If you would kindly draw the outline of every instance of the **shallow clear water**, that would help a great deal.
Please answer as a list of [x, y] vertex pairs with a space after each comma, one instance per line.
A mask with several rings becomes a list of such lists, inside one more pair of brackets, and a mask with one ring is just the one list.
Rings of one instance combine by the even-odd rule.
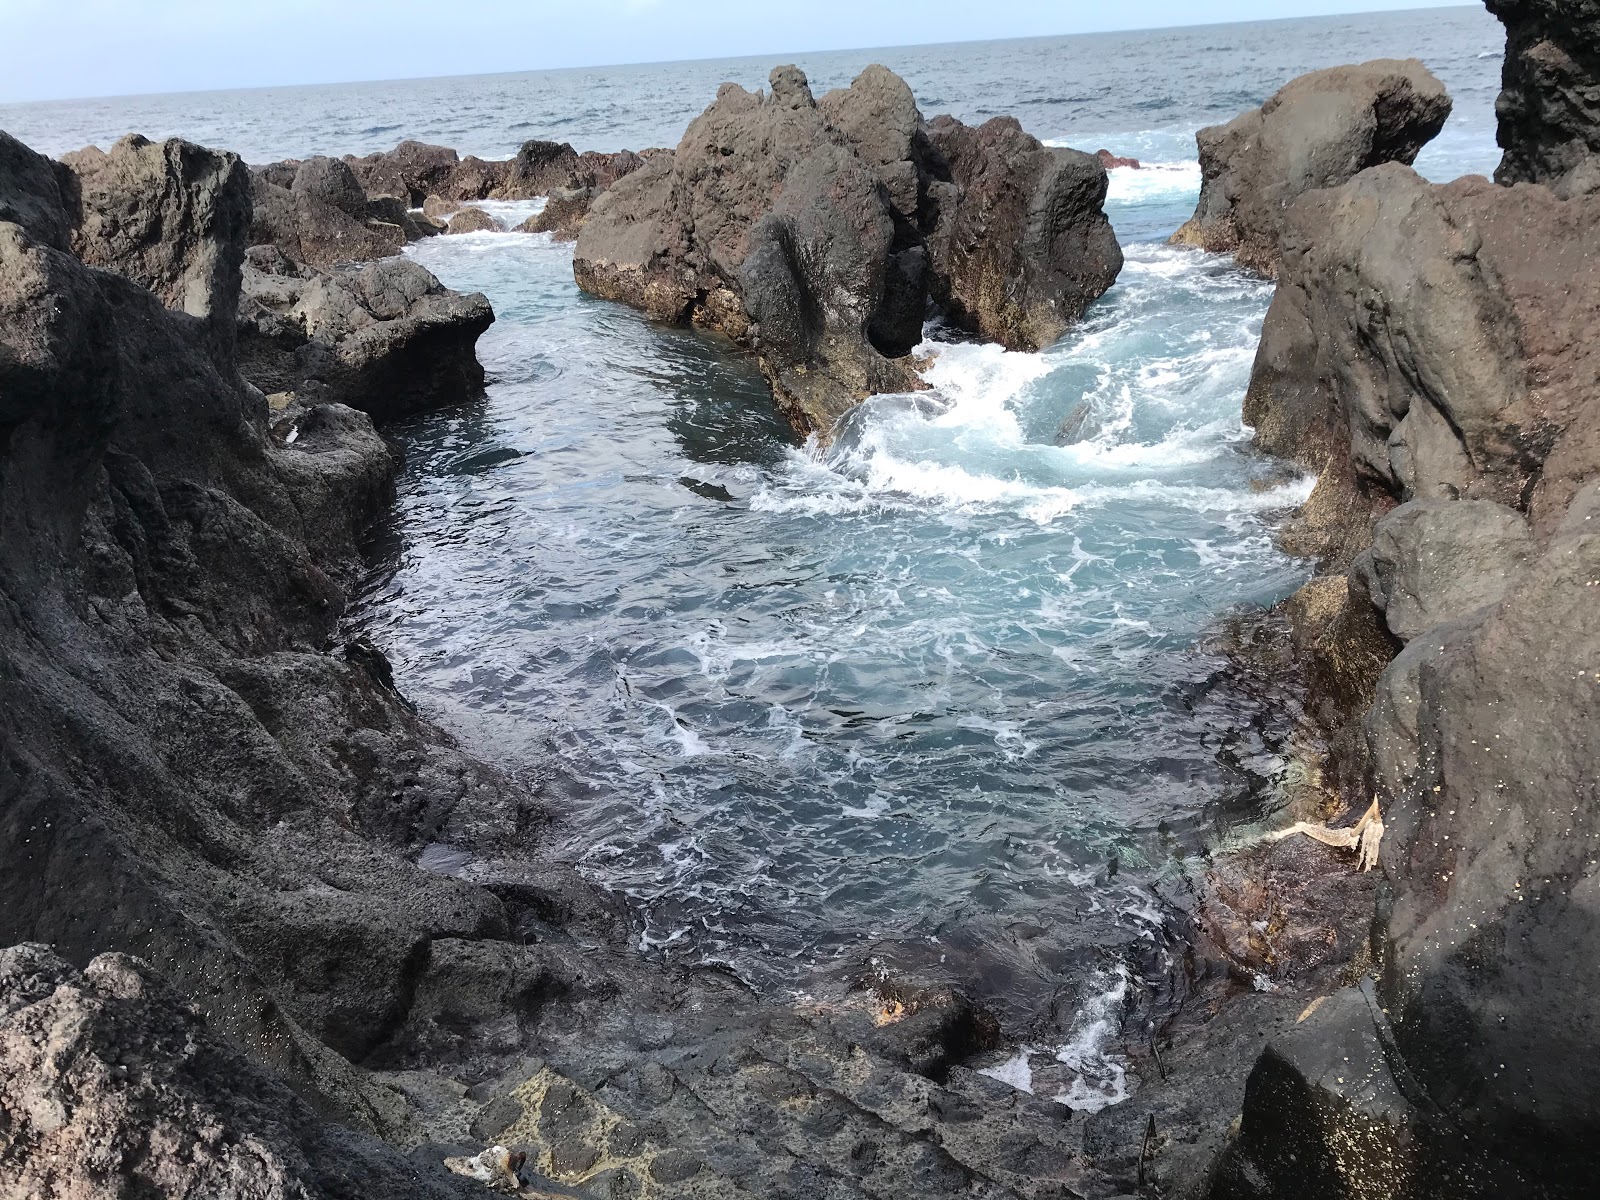
[[[450, 286], [487, 292], [499, 317], [479, 346], [492, 380], [484, 402], [391, 429], [408, 454], [397, 506], [357, 620], [389, 652], [404, 690], [484, 753], [544, 775], [559, 853], [632, 900], [641, 947], [678, 959], [721, 961], [762, 987], [796, 987], [863, 954], [968, 972], [990, 995], [1052, 1013], [1038, 1042], [993, 1069], [1086, 1109], [1116, 1100], [1129, 1083], [1110, 1045], [1145, 972], [1164, 970], [1158, 881], [1178, 882], [1216, 817], [1281, 767], [1270, 732], [1286, 718], [1243, 695], [1215, 703], [1224, 664], [1194, 648], [1224, 614], [1284, 597], [1309, 571], [1272, 547], [1270, 517], [1306, 496], [1311, 483], [1250, 452], [1239, 409], [1271, 287], [1212, 257], [1162, 244], [1195, 204], [1194, 128], [1235, 115], [1302, 70], [1384, 54], [1419, 54], [1446, 79], [1459, 104], [1452, 124], [1418, 164], [1435, 179], [1492, 168], [1500, 27], [1479, 9], [1092, 37], [801, 57], [820, 87], [840, 83], [873, 58], [904, 71], [927, 112], [1017, 113], [1033, 132], [1065, 143], [1140, 155], [1148, 169], [1113, 171], [1109, 209], [1128, 257], [1119, 283], [1059, 345], [1033, 356], [929, 337], [931, 393], [873, 399], [849, 418], [825, 457], [793, 443], [752, 364], [725, 344], [579, 294], [569, 252], [543, 235], [487, 233], [431, 239], [410, 251]], [[558, 135], [590, 148], [670, 142], [725, 77], [756, 84], [772, 63], [764, 60], [0, 109], [0, 123], [49, 150], [105, 139], [130, 124], [242, 148], [251, 157], [374, 149], [410, 135], [503, 155], [525, 136]], [[507, 204], [496, 211], [509, 228], [530, 208]]]

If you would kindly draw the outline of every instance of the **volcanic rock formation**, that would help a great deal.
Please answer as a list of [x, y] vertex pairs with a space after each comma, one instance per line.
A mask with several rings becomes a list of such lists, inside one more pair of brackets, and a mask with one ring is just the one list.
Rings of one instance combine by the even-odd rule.
[[971, 130], [948, 118], [925, 126], [908, 87], [888, 69], [873, 65], [851, 84], [816, 101], [798, 68], [773, 70], [770, 93], [752, 93], [730, 83], [688, 128], [675, 153], [654, 156], [595, 200], [574, 254], [576, 278], [586, 291], [640, 308], [657, 319], [701, 323], [755, 349], [780, 408], [799, 432], [826, 432], [845, 410], [870, 394], [921, 386], [905, 357], [918, 342], [930, 301], [942, 302], [957, 325], [1015, 348], [1035, 349], [1055, 338], [1115, 281], [1122, 255], [1103, 212], [1106, 172], [1091, 156], [1043, 147], [1008, 120]]
[[1507, 49], [1503, 72], [1503, 88], [1496, 105], [1503, 158], [1495, 177], [1500, 183], [1543, 182], [1562, 198], [1600, 190], [1600, 4], [1593, 0], [1488, 0], [1487, 6], [1507, 28]]
[[1281, 221], [1282, 261], [1245, 407], [1260, 445], [1322, 473], [1316, 491], [1288, 537], [1297, 548], [1321, 555], [1330, 574], [1306, 590], [1343, 593], [1301, 632], [1340, 754], [1331, 766], [1353, 805], [1376, 797], [1386, 820], [1379, 899], [1371, 937], [1375, 982], [1336, 995], [1259, 1061], [1248, 1092], [1241, 1136], [1222, 1165], [1213, 1197], [1586, 1195], [1600, 1166], [1600, 1090], [1584, 1065], [1600, 1043], [1600, 938], [1592, 914], [1600, 871], [1596, 662], [1600, 652], [1600, 358], [1592, 350], [1600, 324], [1600, 271], [1592, 250], [1600, 197], [1527, 184], [1501, 188], [1475, 177], [1436, 187], [1395, 162], [1294, 201]]
[[1194, 216], [1173, 237], [1172, 242], [1234, 255], [1239, 264], [1273, 277], [1277, 273], [1284, 216], [1293, 200], [1308, 191], [1342, 185], [1364, 169], [1388, 162], [1412, 163], [1423, 146], [1441, 131], [1453, 105], [1442, 84], [1417, 60], [1377, 60], [1357, 66], [1344, 66], [1313, 72], [1292, 81], [1261, 106], [1224, 125], [1202, 129], [1196, 134], [1202, 173], [1202, 192]]

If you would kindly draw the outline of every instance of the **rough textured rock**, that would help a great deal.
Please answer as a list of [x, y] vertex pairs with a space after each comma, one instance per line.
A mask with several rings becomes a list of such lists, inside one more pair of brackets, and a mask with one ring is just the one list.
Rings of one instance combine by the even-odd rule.
[[1412, 163], [1420, 149], [1441, 130], [1453, 107], [1443, 85], [1417, 60], [1377, 60], [1367, 63], [1312, 72], [1289, 83], [1262, 106], [1224, 125], [1200, 129], [1197, 139], [1203, 178], [1201, 194], [1194, 217], [1174, 235], [1173, 242], [1234, 255], [1239, 264], [1269, 275], [1276, 274], [1280, 254], [1281, 224], [1292, 200], [1310, 190], [1340, 186], [1365, 169], [1387, 162]]
[[562, 188], [552, 192], [545, 207], [518, 226], [518, 232], [537, 233], [550, 232], [556, 241], [576, 241], [597, 192], [590, 188]]
[[4, 132], [0, 132], [0, 221], [12, 222], [29, 228], [41, 243], [63, 251], [70, 248], [71, 227], [68, 215], [68, 199], [75, 185], [64, 167], [42, 156]]
[[328, 1123], [285, 1087], [220, 1041], [147, 965], [121, 954], [100, 955], [79, 972], [42, 945], [24, 945], [0, 950], [0, 1174], [8, 1195], [65, 1200], [141, 1195], [212, 1200], [280, 1200], [361, 1196], [472, 1197], [482, 1190], [433, 1166], [421, 1169], [376, 1138]]
[[310, 195], [274, 185], [258, 174], [253, 183], [253, 214], [249, 241], [254, 245], [274, 245], [297, 261], [318, 266], [331, 266], [339, 263], [368, 261], [398, 254], [409, 240], [403, 227], [395, 223], [371, 223]]
[[[1268, 316], [1246, 406], [1260, 444], [1324, 472], [1315, 496], [1336, 573], [1315, 586], [1342, 599], [1331, 625], [1349, 633], [1382, 614], [1381, 632], [1317, 640], [1314, 660], [1341, 646], [1366, 646], [1332, 717], [1362, 736], [1343, 742], [1340, 778], [1350, 799], [1375, 797], [1384, 813], [1383, 877], [1371, 933], [1378, 985], [1370, 1003], [1331, 1000], [1300, 1048], [1269, 1052], [1253, 1077], [1238, 1150], [1218, 1179], [1213, 1196], [1576, 1197], [1589, 1191], [1600, 1160], [1600, 1092], [1581, 1067], [1600, 1042], [1600, 983], [1592, 909], [1600, 828], [1594, 661], [1600, 650], [1600, 404], [1594, 330], [1600, 326], [1600, 275], [1590, 250], [1598, 197], [1470, 178], [1435, 187], [1396, 163], [1296, 200], [1285, 217], [1278, 291]], [[1390, 1078], [1382, 1097], [1349, 1094], [1326, 1077], [1345, 1057]]]
[[246, 267], [239, 323], [240, 365], [245, 377], [267, 394], [293, 393], [306, 401], [334, 402], [363, 410], [380, 421], [464, 401], [481, 393], [485, 376], [475, 353], [476, 340], [495, 318], [482, 294], [463, 295], [444, 288], [427, 270], [409, 259], [392, 258], [359, 267], [350, 266], [324, 271], [296, 264], [271, 247], [256, 247]]
[[366, 219], [368, 199], [366, 192], [349, 166], [342, 161], [325, 157], [314, 157], [301, 163], [297, 169], [289, 189], [297, 197], [308, 197], [339, 210], [358, 220]]
[[1055, 341], [1116, 278], [1123, 262], [1120, 247], [1102, 211], [1107, 189], [1106, 169], [1090, 156], [1074, 150], [1045, 148], [1012, 118], [996, 117], [975, 130], [945, 116], [929, 124], [929, 136], [947, 161], [958, 191], [954, 220], [934, 246], [935, 296], [957, 324], [1012, 349], [1039, 350]]
[[[799, 69], [779, 66], [770, 76], [770, 94], [728, 84], [689, 127], [673, 155], [654, 155], [595, 199], [578, 239], [574, 273], [584, 290], [640, 308], [659, 320], [691, 321], [719, 330], [756, 350], [779, 406], [798, 431], [827, 433], [842, 413], [869, 394], [921, 386], [905, 357], [916, 344], [931, 299], [949, 299], [953, 314], [987, 336], [1029, 347], [1052, 339], [1113, 281], [1121, 258], [1103, 214], [1104, 169], [1086, 156], [1047, 151], [1013, 125], [1005, 128], [1002, 149], [968, 158], [972, 197], [966, 221], [959, 216], [962, 190], [903, 80], [876, 65], [818, 103]], [[953, 143], [964, 128], [947, 119], [939, 126]], [[1009, 286], [1022, 300], [1006, 303], [996, 293]]]
[[1383, 612], [1390, 632], [1402, 643], [1499, 600], [1520, 575], [1535, 546], [1526, 519], [1516, 511], [1489, 501], [1417, 500], [1398, 506], [1374, 525], [1371, 548], [1358, 557], [1351, 570], [1374, 605]]
[[369, 195], [394, 195], [405, 199], [409, 207], [420, 207], [429, 194], [453, 195], [449, 183], [459, 164], [459, 157], [453, 149], [408, 140], [400, 143], [394, 150], [360, 157], [348, 156], [344, 159]]
[[236, 155], [207, 150], [175, 138], [159, 144], [130, 134], [117, 142], [106, 156], [83, 165], [77, 179], [73, 251], [84, 263], [112, 270], [153, 291], [169, 307], [206, 320], [221, 336], [229, 336], [239, 285], [242, 240], [250, 219], [249, 174]]
[[451, 216], [445, 230], [447, 234], [500, 231], [501, 226], [490, 214], [480, 208], [468, 206], [460, 209]]
[[1588, 401], [1600, 383], [1600, 362], [1589, 333], [1600, 320], [1600, 267], [1584, 249], [1600, 202], [1587, 197], [1563, 203], [1542, 187], [1499, 188], [1473, 177], [1435, 188], [1401, 165], [1388, 165], [1364, 173], [1345, 187], [1308, 196], [1293, 207], [1286, 221], [1283, 264], [1246, 398], [1244, 414], [1264, 448], [1318, 470], [1331, 465], [1348, 499], [1331, 507], [1353, 513], [1364, 538], [1373, 514], [1366, 497], [1487, 499], [1529, 513], [1541, 536], [1558, 522], [1580, 482], [1600, 467], [1600, 412]]
[[1504, 185], [1522, 182], [1545, 183], [1563, 197], [1600, 191], [1600, 4], [1592, 0], [1487, 0], [1487, 6], [1507, 28], [1507, 45], [1501, 91], [1496, 105], [1499, 143], [1505, 153], [1495, 178]]

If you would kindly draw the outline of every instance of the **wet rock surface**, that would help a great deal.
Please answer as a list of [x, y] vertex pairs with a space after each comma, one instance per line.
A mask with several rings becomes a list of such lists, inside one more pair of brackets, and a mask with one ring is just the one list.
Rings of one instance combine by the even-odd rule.
[[[693, 321], [755, 349], [780, 409], [800, 433], [827, 433], [842, 412], [870, 394], [921, 386], [905, 356], [916, 345], [930, 302], [947, 301], [954, 319], [986, 337], [1029, 349], [1053, 339], [1114, 281], [1122, 258], [1104, 214], [1105, 172], [1090, 156], [1046, 149], [1010, 122], [970, 132], [949, 118], [925, 127], [909, 88], [889, 70], [873, 65], [850, 85], [816, 100], [802, 72], [791, 66], [773, 70], [769, 94], [724, 84], [715, 102], [690, 125], [674, 154], [654, 156], [595, 200], [578, 239], [574, 267], [579, 285], [593, 294], [632, 305], [663, 321]], [[942, 144], [966, 148], [959, 178]]]
[[1313, 72], [1290, 82], [1262, 106], [1223, 125], [1201, 129], [1196, 136], [1202, 170], [1202, 190], [1194, 217], [1173, 236], [1173, 242], [1233, 255], [1240, 264], [1270, 276], [1277, 275], [1284, 215], [1295, 198], [1312, 190], [1340, 186], [1364, 170], [1387, 162], [1411, 164], [1422, 147], [1440, 132], [1453, 106], [1442, 84], [1417, 60], [1377, 60], [1357, 66], [1344, 66]]
[[1503, 88], [1496, 105], [1503, 158], [1495, 177], [1502, 184], [1543, 183], [1564, 198], [1600, 190], [1600, 5], [1590, 0], [1488, 0], [1487, 6], [1507, 28], [1507, 49], [1503, 73]]

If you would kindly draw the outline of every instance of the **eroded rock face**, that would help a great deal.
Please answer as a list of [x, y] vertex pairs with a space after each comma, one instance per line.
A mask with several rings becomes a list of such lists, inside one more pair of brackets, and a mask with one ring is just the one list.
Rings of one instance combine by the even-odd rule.
[[1240, 264], [1268, 275], [1276, 275], [1284, 215], [1295, 198], [1313, 189], [1337, 187], [1366, 169], [1389, 161], [1410, 165], [1422, 147], [1440, 132], [1453, 106], [1442, 84], [1417, 60], [1375, 60], [1369, 63], [1315, 71], [1289, 83], [1262, 106], [1225, 125], [1201, 129], [1196, 136], [1203, 176], [1201, 195], [1194, 217], [1174, 235], [1173, 241], [1220, 253], [1232, 253]]
[[397, 258], [325, 271], [298, 265], [271, 247], [256, 247], [245, 269], [240, 325], [240, 368], [250, 381], [267, 394], [292, 393], [303, 399], [343, 404], [367, 412], [380, 421], [463, 401], [481, 393], [485, 376], [474, 351], [478, 337], [494, 320], [492, 308], [481, 294], [464, 295], [444, 288], [430, 272], [410, 259]]
[[1107, 188], [1105, 168], [1097, 159], [1074, 150], [1045, 148], [1012, 118], [997, 117], [974, 129], [944, 116], [929, 124], [929, 136], [948, 162], [957, 190], [954, 219], [935, 241], [936, 295], [958, 325], [1013, 349], [1039, 350], [1056, 341], [1117, 278], [1123, 255], [1112, 230], [1102, 215]]
[[118, 141], [105, 156], [76, 160], [77, 197], [72, 249], [84, 263], [111, 270], [154, 292], [166, 306], [202, 319], [224, 334], [229, 332], [239, 286], [242, 241], [250, 219], [249, 173], [235, 154], [207, 150], [175, 138], [159, 144], [131, 134]]
[[[799, 432], [827, 432], [844, 411], [871, 393], [921, 386], [903, 357], [917, 343], [930, 300], [945, 300], [958, 321], [1005, 344], [1033, 348], [1052, 339], [1113, 281], [1122, 259], [1102, 211], [1105, 171], [1088, 156], [1045, 149], [1013, 124], [971, 131], [949, 119], [925, 128], [909, 88], [889, 70], [875, 66], [818, 102], [795, 67], [775, 68], [767, 94], [725, 84], [712, 105], [690, 125], [674, 154], [651, 157], [595, 200], [578, 239], [574, 272], [583, 289], [671, 321], [695, 321], [756, 349], [779, 406]], [[968, 148], [957, 179], [940, 140]]]
[[[1592, 349], [1600, 317], [1600, 276], [1590, 249], [1597, 197], [1470, 178], [1434, 187], [1400, 164], [1385, 164], [1293, 203], [1284, 223], [1278, 293], [1269, 312], [1245, 410], [1261, 444], [1323, 473], [1311, 505], [1328, 514], [1334, 571], [1351, 570], [1335, 628], [1379, 619], [1393, 659], [1344, 698], [1346, 721], [1360, 731], [1347, 788], [1379, 802], [1387, 827], [1372, 947], [1380, 969], [1373, 1005], [1331, 1004], [1307, 1046], [1264, 1056], [1247, 1105], [1238, 1172], [1221, 1176], [1215, 1196], [1339, 1195], [1387, 1163], [1395, 1178], [1374, 1194], [1414, 1197], [1582, 1196], [1600, 1167], [1600, 1089], [1580, 1068], [1600, 1041], [1599, 932], [1592, 917], [1600, 826], [1593, 661], [1600, 653], [1600, 403], [1600, 363]], [[1375, 1093], [1330, 1086], [1323, 1050], [1371, 1045], [1375, 1035], [1384, 1053], [1351, 1055], [1373, 1065]], [[1397, 1087], [1404, 1103], [1370, 1105]]]
[[[401, 853], [424, 830], [450, 825], [463, 799], [523, 823], [532, 800], [462, 755], [395, 696], [375, 651], [347, 650], [335, 637], [348, 583], [360, 573], [356, 537], [387, 501], [397, 464], [366, 416], [334, 403], [296, 408], [292, 443], [275, 433], [262, 395], [240, 380], [233, 351], [182, 306], [198, 290], [211, 322], [236, 321], [237, 293], [209, 289], [222, 267], [244, 258], [244, 224], [227, 198], [248, 196], [230, 157], [180, 145], [128, 145], [132, 161], [89, 195], [124, 196], [118, 181], [168, 180], [169, 153], [182, 156], [215, 205], [153, 187], [149, 201], [163, 221], [159, 252], [134, 236], [153, 218], [142, 210], [125, 235], [97, 234], [83, 243], [133, 276], [165, 289], [165, 299], [124, 274], [89, 266], [49, 241], [76, 224], [63, 209], [0, 225], [0, 675], [0, 941], [45, 940], [79, 963], [107, 948], [136, 950], [209, 1012], [217, 1028], [326, 1110], [370, 1127], [403, 1132], [405, 1106], [327, 1047], [357, 1054], [392, 1025], [435, 936], [482, 937], [507, 920], [493, 896], [415, 869]], [[26, 206], [7, 194], [0, 208], [18, 216]]]
[[439, 1198], [481, 1195], [481, 1189], [439, 1171], [421, 1170], [376, 1138], [327, 1123], [287, 1088], [218, 1040], [202, 1019], [142, 962], [121, 954], [100, 955], [79, 972], [40, 944], [0, 948], [0, 1114], [6, 1133], [0, 1144], [0, 1173], [10, 1194], [72, 1200], [139, 1193], [197, 1200], [287, 1200], [291, 1198], [378, 1195]]
[[1505, 154], [1495, 176], [1500, 183], [1541, 182], [1563, 197], [1600, 191], [1600, 4], [1592, 0], [1486, 0], [1487, 6], [1507, 28], [1507, 49], [1503, 71], [1503, 87], [1496, 104], [1499, 125], [1498, 140]]

